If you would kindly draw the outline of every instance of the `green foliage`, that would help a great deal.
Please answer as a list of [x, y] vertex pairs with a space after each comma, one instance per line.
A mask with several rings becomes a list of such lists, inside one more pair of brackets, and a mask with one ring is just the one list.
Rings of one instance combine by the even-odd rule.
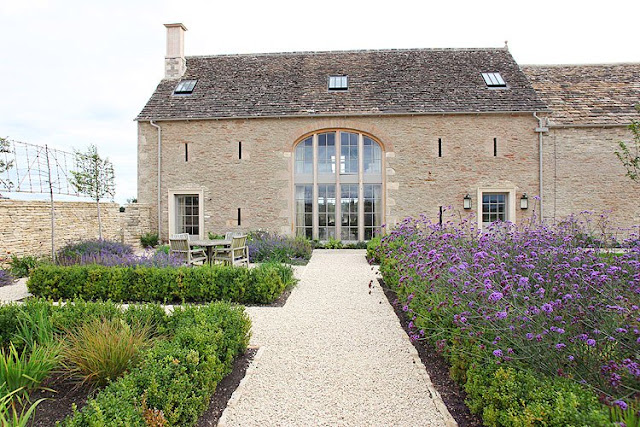
[[[146, 302], [204, 302], [220, 300], [229, 300], [241, 303], [269, 303], [276, 299], [285, 288], [293, 285], [293, 276], [274, 264], [268, 263], [253, 269], [225, 266], [213, 266], [169, 268], [147, 267], [108, 267], [97, 265], [84, 265], [62, 266], [45, 265], [35, 269], [27, 283], [28, 289], [33, 295], [55, 299], [82, 298], [88, 300], [135, 301]], [[286, 281], [274, 280], [269, 271], [275, 271], [278, 277], [285, 277]]]
[[131, 326], [122, 319], [105, 319], [94, 319], [94, 320], [81, 326], [80, 328], [68, 331], [66, 335], [66, 343], [63, 353], [63, 364], [66, 370], [73, 377], [84, 383], [91, 383], [99, 386], [103, 386], [119, 377], [131, 366], [135, 366], [141, 350], [150, 343], [149, 339], [149, 327], [142, 325]]
[[324, 246], [325, 249], [341, 249], [343, 246], [342, 242], [332, 237], [331, 237], [327, 243]]
[[621, 426], [623, 425], [627, 427], [640, 427], [640, 397], [638, 397], [633, 401], [624, 409], [614, 403], [609, 409], [609, 413], [610, 419], [617, 423]]
[[[9, 180], [3, 176], [4, 172], [13, 167], [13, 161], [5, 161], [4, 156], [0, 156], [0, 187], [3, 187], [7, 189], [12, 189], [13, 183]], [[6, 138], [0, 137], [0, 153], [11, 153], [11, 146], [10, 141]]]
[[29, 309], [25, 308], [21, 308], [17, 318], [17, 325], [16, 332], [11, 343], [20, 343], [27, 351], [33, 351], [37, 345], [44, 346], [55, 344], [55, 332], [51, 316], [50, 308], [47, 304], [31, 303]]
[[[620, 151], [615, 151], [615, 153], [627, 171], [625, 175], [634, 181], [638, 181], [640, 177], [640, 121], [635, 120], [628, 126], [632, 133], [633, 141], [629, 144], [623, 141], [619, 141], [618, 144], [620, 148]], [[640, 104], [635, 106], [640, 114]]]
[[58, 365], [59, 361], [60, 348], [58, 345], [40, 346], [36, 346], [32, 349], [25, 349], [20, 353], [12, 343], [10, 343], [8, 349], [0, 349], [0, 396], [19, 391], [15, 396], [22, 397], [26, 397], [28, 392], [38, 387], [44, 378]]
[[223, 239], [226, 237], [222, 234], [217, 234], [212, 232], [208, 232], [208, 239], [213, 240]]
[[43, 262], [37, 257], [33, 256], [27, 256], [19, 257], [13, 254], [9, 262], [11, 269], [12, 275], [18, 278], [25, 277], [29, 276], [31, 270], [32, 270]]
[[170, 246], [168, 245], [159, 245], [161, 246], [157, 246], [155, 252], [156, 254], [161, 253], [167, 254], [167, 256], [170, 252]]
[[468, 394], [467, 402], [472, 412], [482, 414], [484, 424], [488, 426], [532, 426], [536, 425], [555, 426], [579, 425], [584, 426], [599, 426], [610, 425], [608, 413], [599, 403], [594, 394], [572, 381], [564, 378], [550, 378], [534, 374], [528, 371], [493, 366], [481, 368], [475, 365], [466, 371], [467, 379], [465, 389]]
[[28, 424], [31, 417], [35, 412], [36, 407], [45, 399], [40, 399], [31, 404], [24, 404], [20, 413], [19, 414], [13, 398], [24, 390], [19, 389], [0, 397], [0, 426], [5, 427], [26, 427]]
[[90, 145], [86, 153], [75, 151], [76, 162], [78, 169], [77, 171], [71, 171], [72, 176], [70, 180], [71, 185], [75, 188], [78, 193], [89, 197], [96, 201], [97, 206], [99, 230], [99, 238], [102, 239], [102, 228], [99, 201], [107, 196], [113, 198], [115, 194], [115, 179], [113, 166], [108, 158], [102, 159], [98, 154], [96, 145]]
[[149, 232], [144, 234], [140, 236], [141, 245], [146, 248], [150, 247], [154, 247], [158, 246], [158, 234]]
[[214, 303], [206, 306], [178, 308], [168, 319], [168, 329], [174, 332], [172, 339], [159, 341], [154, 347], [145, 352], [140, 364], [123, 377], [109, 385], [94, 398], [88, 401], [83, 411], [77, 411], [63, 422], [65, 426], [110, 425], [144, 426], [143, 408], [161, 412], [170, 425], [188, 426], [195, 425], [199, 416], [208, 406], [210, 397], [220, 380], [231, 370], [233, 359], [246, 350], [250, 334], [250, 321], [243, 308], [225, 303]]
[[376, 236], [368, 242], [366, 247], [367, 251], [366, 257], [371, 263], [376, 264], [380, 264], [381, 257], [382, 253], [381, 248], [381, 236]]

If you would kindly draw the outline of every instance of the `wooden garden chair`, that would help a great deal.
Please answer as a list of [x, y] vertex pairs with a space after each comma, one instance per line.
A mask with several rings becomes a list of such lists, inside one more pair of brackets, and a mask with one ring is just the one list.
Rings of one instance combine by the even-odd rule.
[[204, 249], [200, 248], [199, 249], [191, 248], [189, 242], [189, 234], [185, 233], [172, 235], [169, 241], [170, 243], [170, 255], [178, 255], [184, 259], [186, 265], [196, 265], [197, 263], [204, 264], [207, 260], [207, 256]]
[[247, 235], [234, 235], [231, 242], [231, 246], [227, 248], [217, 248], [213, 257], [214, 262], [221, 262], [225, 264], [234, 266], [239, 265], [244, 265], [248, 267], [249, 263], [248, 252], [248, 248], [246, 245]]

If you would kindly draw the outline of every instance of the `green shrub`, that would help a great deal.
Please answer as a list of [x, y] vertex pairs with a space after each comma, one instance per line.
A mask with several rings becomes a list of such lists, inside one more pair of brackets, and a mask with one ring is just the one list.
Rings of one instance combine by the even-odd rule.
[[82, 298], [88, 300], [136, 301], [145, 302], [206, 302], [220, 300], [228, 300], [240, 303], [270, 303], [278, 297], [284, 288], [291, 285], [292, 276], [285, 282], [283, 287], [281, 282], [272, 280], [268, 271], [275, 271], [280, 275], [287, 276], [287, 272], [274, 264], [267, 263], [253, 269], [249, 269], [241, 267], [213, 266], [169, 268], [149, 267], [109, 267], [97, 265], [84, 265], [62, 266], [45, 265], [34, 270], [27, 284], [29, 290], [33, 295], [55, 299], [65, 299]]
[[556, 426], [578, 425], [583, 426], [599, 426], [610, 425], [608, 413], [599, 403], [595, 395], [571, 380], [560, 378], [550, 378], [527, 371], [492, 366], [481, 368], [475, 365], [466, 371], [467, 379], [465, 389], [468, 394], [467, 402], [472, 412], [482, 415], [484, 424], [488, 426], [531, 426], [535, 425]]
[[6, 347], [14, 335], [18, 325], [19, 312], [21, 307], [16, 302], [4, 305], [0, 305], [0, 347]]
[[376, 236], [368, 242], [366, 247], [367, 251], [366, 256], [367, 260], [374, 264], [380, 264], [381, 258], [381, 242], [382, 238], [380, 236]]
[[155, 254], [163, 253], [167, 255], [169, 255], [170, 251], [170, 246], [168, 245], [160, 245], [156, 247]]
[[79, 379], [83, 383], [90, 383], [102, 386], [119, 377], [131, 366], [135, 366], [141, 350], [149, 344], [149, 326], [139, 325], [131, 326], [121, 319], [106, 319], [102, 318], [86, 323], [79, 328], [66, 333], [66, 343], [63, 353], [63, 364], [66, 371], [74, 378]]
[[151, 248], [158, 246], [158, 234], [149, 232], [142, 235], [141, 234], [140, 240], [141, 244], [144, 248], [153, 247]]
[[17, 278], [28, 277], [31, 271], [43, 262], [38, 257], [32, 256], [27, 256], [19, 257], [12, 254], [10, 262], [9, 260], [11, 274]]
[[208, 406], [210, 398], [218, 383], [231, 369], [234, 357], [244, 352], [249, 340], [250, 321], [243, 308], [225, 303], [214, 303], [206, 306], [178, 308], [168, 319], [168, 327], [174, 334], [170, 340], [162, 340], [145, 352], [140, 364], [123, 377], [112, 383], [90, 400], [81, 411], [77, 411], [63, 422], [67, 426], [114, 425], [145, 426], [143, 408], [161, 412], [169, 425], [186, 426], [195, 425], [199, 416]]

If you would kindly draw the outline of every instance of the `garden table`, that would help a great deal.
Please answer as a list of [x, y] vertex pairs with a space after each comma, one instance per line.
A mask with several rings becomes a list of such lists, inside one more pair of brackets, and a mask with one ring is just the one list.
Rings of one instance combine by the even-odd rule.
[[196, 247], [194, 246], [203, 247], [206, 249], [207, 259], [209, 264], [211, 264], [213, 257], [213, 252], [216, 247], [223, 247], [230, 246], [233, 240], [221, 239], [204, 239], [202, 240], [189, 240], [190, 247]]

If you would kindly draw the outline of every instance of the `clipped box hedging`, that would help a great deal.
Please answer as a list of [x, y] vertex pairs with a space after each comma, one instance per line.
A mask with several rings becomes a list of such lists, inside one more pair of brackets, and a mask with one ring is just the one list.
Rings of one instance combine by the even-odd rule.
[[176, 307], [170, 315], [158, 304], [143, 304], [131, 305], [125, 309], [112, 302], [90, 302], [75, 300], [63, 305], [57, 305], [42, 299], [29, 299], [23, 304], [0, 305], [0, 346], [6, 346], [14, 337], [20, 320], [31, 314], [44, 310], [50, 318], [59, 338], [63, 340], [64, 332], [96, 319], [120, 319], [133, 327], [142, 324], [150, 326], [156, 339], [154, 345], [143, 352], [140, 362], [122, 377], [116, 380], [100, 391], [80, 409], [75, 408], [73, 414], [61, 422], [63, 426], [146, 426], [152, 419], [159, 423], [150, 425], [188, 426], [195, 425], [199, 417], [206, 409], [219, 381], [231, 371], [234, 359], [246, 351], [250, 336], [250, 320], [243, 307], [225, 302], [216, 302], [200, 306]]
[[272, 302], [280, 296], [284, 290], [295, 283], [292, 269], [278, 264], [268, 263], [252, 269], [224, 266], [214, 266], [167, 268], [141, 266], [109, 267], [98, 265], [82, 265], [66, 266], [44, 265], [32, 270], [27, 286], [32, 295], [55, 299], [82, 298], [88, 300], [98, 300], [156, 302], [168, 303], [177, 302], [208, 302], [222, 300], [253, 304], [263, 304]]
[[144, 354], [141, 363], [123, 377], [109, 385], [88, 401], [84, 408], [77, 410], [62, 423], [66, 426], [105, 426], [110, 425], [145, 426], [150, 419], [158, 421], [156, 425], [189, 426], [196, 424], [199, 416], [207, 409], [210, 399], [219, 381], [231, 371], [234, 358], [245, 351], [250, 337], [250, 321], [243, 308], [223, 302], [217, 302], [205, 306], [177, 308], [166, 320], [167, 330], [173, 334], [166, 340], [161, 340]]

